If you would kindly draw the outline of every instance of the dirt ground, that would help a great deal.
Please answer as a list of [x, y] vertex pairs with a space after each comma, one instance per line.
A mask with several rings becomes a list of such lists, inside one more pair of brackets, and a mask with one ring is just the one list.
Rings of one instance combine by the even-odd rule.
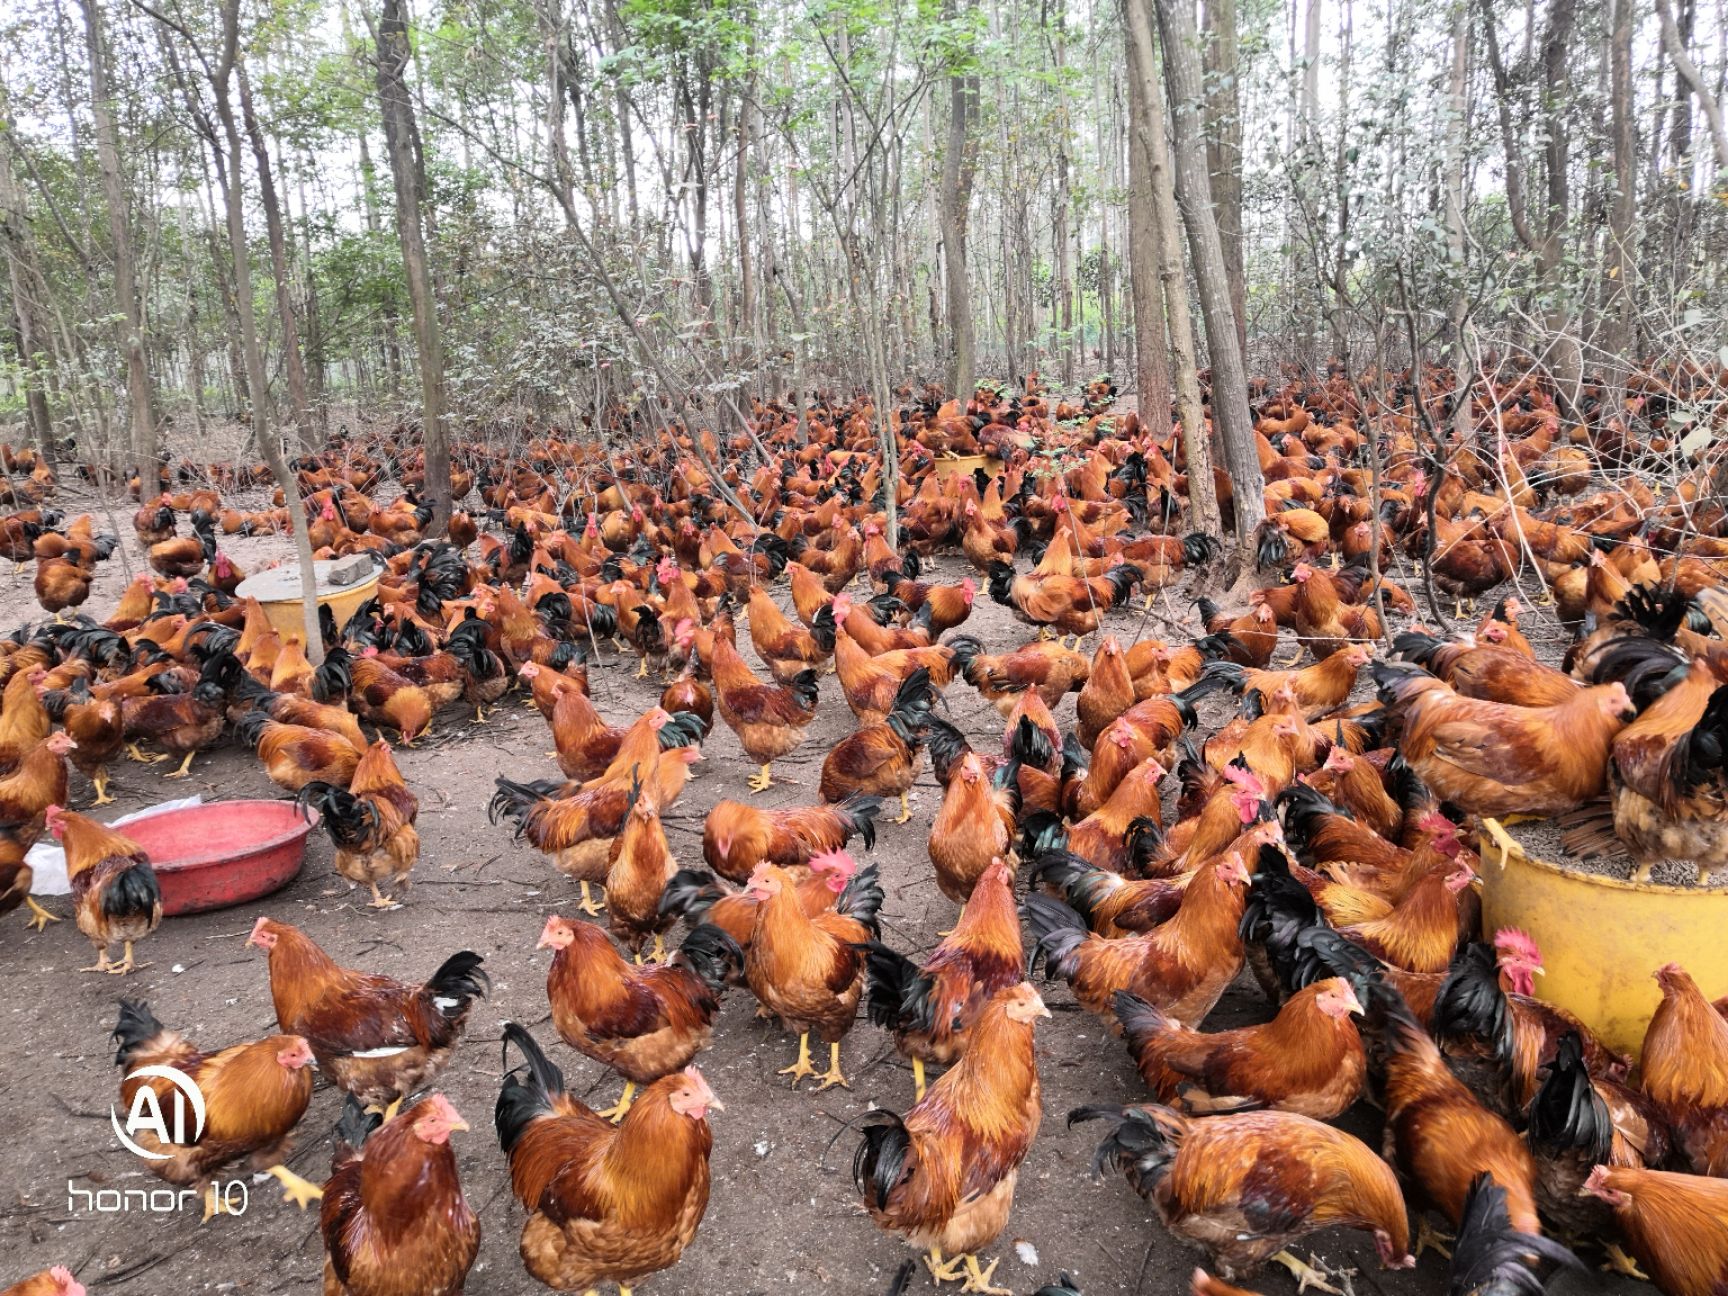
[[[0, 923], [0, 958], [8, 988], [0, 1078], [12, 1115], [0, 1154], [0, 1283], [63, 1262], [101, 1293], [318, 1292], [322, 1259], [315, 1217], [284, 1204], [273, 1180], [253, 1186], [247, 1213], [199, 1226], [198, 1212], [105, 1214], [70, 1207], [70, 1190], [149, 1189], [159, 1182], [120, 1146], [107, 1120], [118, 1087], [109, 1035], [121, 995], [145, 998], [158, 1018], [210, 1048], [273, 1031], [265, 958], [244, 941], [259, 914], [298, 924], [340, 962], [417, 981], [462, 947], [483, 953], [494, 991], [472, 1016], [467, 1040], [439, 1085], [474, 1128], [454, 1139], [464, 1187], [485, 1234], [467, 1289], [474, 1296], [523, 1296], [543, 1289], [524, 1272], [515, 1249], [522, 1221], [490, 1123], [500, 1078], [500, 1023], [526, 1021], [580, 1093], [600, 1107], [617, 1097], [616, 1080], [560, 1043], [550, 1024], [543, 982], [550, 955], [533, 948], [548, 913], [574, 914], [575, 886], [485, 817], [494, 777], [554, 777], [546, 723], [513, 701], [486, 726], [448, 710], [422, 746], [397, 757], [419, 799], [423, 852], [405, 908], [378, 913], [331, 871], [329, 841], [315, 831], [301, 875], [283, 892], [235, 909], [168, 921], [138, 950], [145, 967], [124, 981], [80, 974], [92, 951], [69, 920], [35, 936], [17, 914]], [[796, 1041], [754, 1015], [752, 998], [739, 990], [727, 1000], [712, 1049], [698, 1061], [727, 1110], [714, 1117], [713, 1196], [701, 1229], [678, 1267], [641, 1283], [643, 1293], [709, 1292], [737, 1296], [820, 1286], [847, 1293], [883, 1293], [909, 1251], [860, 1212], [850, 1176], [854, 1121], [876, 1105], [903, 1111], [912, 1103], [911, 1076], [884, 1034], [860, 1019], [843, 1046], [851, 1090], [791, 1091], [776, 1071], [794, 1058]], [[1173, 1240], [1120, 1178], [1090, 1179], [1095, 1128], [1065, 1129], [1064, 1114], [1081, 1103], [1142, 1101], [1146, 1093], [1123, 1048], [1058, 985], [1042, 987], [1055, 1016], [1038, 1033], [1045, 1123], [1025, 1165], [995, 1280], [1026, 1294], [1066, 1269], [1086, 1296], [1183, 1293], [1198, 1256]], [[874, 855], [887, 891], [882, 937], [906, 952], [928, 951], [957, 912], [936, 890], [924, 845], [942, 794], [925, 765], [906, 826], [883, 823]], [[196, 758], [190, 780], [166, 782], [159, 766], [116, 765], [110, 816], [200, 791], [207, 800], [279, 795], [250, 754], [230, 747]], [[730, 730], [718, 722], [685, 795], [665, 820], [678, 861], [699, 866], [701, 818], [717, 799], [738, 795], [751, 766]], [[1334, 1230], [1308, 1244], [1350, 1293], [1401, 1296], [1444, 1291], [1446, 1262], [1430, 1252], [1413, 1273], [1380, 1272], [1368, 1235]], [[812, 801], [824, 752], [852, 728], [852, 716], [830, 675], [816, 722], [763, 801], [782, 806]], [[603, 715], [621, 724], [650, 704], [659, 689], [609, 653], [590, 667], [594, 698]], [[340, 1094], [322, 1086], [300, 1130], [293, 1166], [315, 1182], [325, 1177]], [[1193, 634], [1192, 613], [1175, 589], [1143, 623], [1138, 612], [1112, 614], [1107, 628], [1122, 637]], [[1001, 740], [997, 714], [960, 681], [945, 699], [955, 722], [980, 746]], [[1022, 641], [1028, 632], [982, 594], [967, 628], [996, 650]], [[1267, 1018], [1267, 1004], [1244, 975], [1206, 1024], [1215, 1029]], [[38, 618], [27, 571], [11, 578], [6, 627]], [[86, 612], [106, 616], [124, 581], [118, 557], [106, 565]], [[242, 566], [287, 549], [286, 540], [222, 541]], [[1558, 1280], [1553, 1290], [1578, 1293], [1634, 1290], [1592, 1272]], [[1372, 1143], [1378, 1140], [1379, 1115], [1363, 1106], [1344, 1123]], [[1251, 1284], [1266, 1293], [1289, 1293], [1294, 1280], [1273, 1268]], [[128, 503], [114, 511], [136, 562]], [[91, 789], [75, 775], [73, 808], [88, 806]], [[958, 580], [961, 564], [950, 558], [938, 570]], [[932, 1290], [921, 1272], [909, 1290]], [[1071, 698], [1057, 719], [1073, 723]]]

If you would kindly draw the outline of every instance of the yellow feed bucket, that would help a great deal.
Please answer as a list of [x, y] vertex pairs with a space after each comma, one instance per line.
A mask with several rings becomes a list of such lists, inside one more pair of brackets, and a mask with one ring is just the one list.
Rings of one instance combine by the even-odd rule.
[[933, 460], [934, 470], [940, 479], [946, 479], [958, 474], [970, 476], [978, 469], [982, 468], [990, 478], [995, 478], [1002, 473], [1004, 466], [999, 459], [983, 455], [938, 457]]
[[1669, 961], [1683, 965], [1711, 1000], [1728, 993], [1728, 943], [1721, 935], [1728, 926], [1728, 889], [1675, 887], [1631, 882], [1565, 869], [1517, 849], [1502, 857], [1500, 845], [1484, 831], [1477, 842], [1482, 861], [1484, 926], [1487, 932], [1510, 926], [1527, 930], [1539, 947], [1547, 973], [1536, 982], [1537, 997], [1573, 1012], [1614, 1048], [1638, 1057], [1649, 1020], [1661, 998], [1653, 973]]
[[[299, 564], [290, 563], [254, 574], [237, 587], [236, 597], [256, 599], [278, 635], [304, 635]], [[318, 604], [330, 607], [339, 631], [357, 609], [377, 592], [378, 568], [352, 585], [337, 587], [328, 584], [329, 571], [335, 564], [329, 561], [316, 561], [314, 565], [318, 580]]]

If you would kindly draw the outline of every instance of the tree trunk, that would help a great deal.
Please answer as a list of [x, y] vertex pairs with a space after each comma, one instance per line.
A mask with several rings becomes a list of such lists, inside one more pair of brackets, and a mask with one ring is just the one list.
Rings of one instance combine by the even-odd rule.
[[[1609, 215], [1609, 281], [1606, 308], [1608, 326], [1606, 348], [1615, 359], [1627, 359], [1632, 342], [1636, 276], [1635, 203], [1634, 193], [1636, 160], [1633, 125], [1632, 74], [1633, 0], [1613, 0], [1610, 34], [1612, 148], [1615, 187]], [[1618, 366], [1610, 372], [1618, 387]]]
[[[1165, 135], [1164, 92], [1158, 76], [1158, 59], [1149, 0], [1124, 0], [1130, 56], [1130, 77], [1139, 85], [1138, 108], [1132, 127], [1133, 146], [1146, 171], [1152, 200], [1148, 217], [1158, 245], [1159, 294], [1164, 304], [1173, 377], [1194, 529], [1222, 540], [1222, 525], [1213, 470], [1213, 460], [1198, 379], [1198, 367], [1178, 227], [1180, 221]], [[1152, 429], [1160, 440], [1167, 427], [1167, 421]]]
[[[1135, 386], [1141, 419], [1153, 436], [1161, 439], [1170, 428], [1171, 395], [1163, 287], [1159, 275], [1160, 252], [1146, 123], [1148, 93], [1142, 59], [1132, 32], [1128, 30], [1125, 41], [1128, 87], [1130, 200], [1128, 204], [1130, 280], [1135, 326]], [[1133, 19], [1124, 9], [1125, 25]]]
[[116, 342], [126, 366], [130, 443], [133, 467], [139, 476], [144, 496], [154, 493], [158, 463], [158, 438], [154, 410], [154, 397], [145, 348], [143, 314], [128, 214], [125, 183], [121, 168], [118, 132], [113, 113], [109, 82], [109, 55], [104, 39], [99, 0], [80, 0], [85, 16], [91, 88], [91, 108], [97, 146], [97, 159], [108, 217], [114, 269], [114, 285], [119, 317]]
[[0, 243], [7, 260], [17, 348], [26, 400], [27, 421], [42, 457], [52, 466], [56, 460], [52, 421], [47, 398], [43, 360], [51, 348], [38, 323], [45, 293], [37, 264], [26, 208], [12, 170], [9, 147], [0, 141]]
[[1706, 85], [1689, 54], [1676, 24], [1669, 0], [1655, 0], [1661, 28], [1663, 43], [1680, 79], [1697, 100], [1706, 118], [1712, 138], [1718, 172], [1728, 171], [1728, 134], [1719, 102]]
[[[393, 398], [399, 395], [401, 388], [401, 359], [398, 337], [398, 315], [394, 305], [387, 296], [379, 311], [382, 324], [381, 347], [384, 360], [387, 393]], [[363, 127], [357, 134], [357, 150], [366, 227], [370, 235], [377, 236], [382, 232], [374, 188], [376, 175], [371, 159], [366, 132]]]
[[[281, 336], [280, 343], [296, 439], [305, 444], [313, 429], [307, 378], [299, 340], [298, 317], [292, 294], [292, 278], [287, 255], [282, 213], [264, 136], [255, 114], [249, 81], [243, 63], [235, 69], [243, 122], [255, 160], [260, 200], [264, 211]], [[241, 161], [236, 157], [233, 164], [238, 172]]]
[[1468, 50], [1471, 18], [1468, 5], [1459, 4], [1455, 11], [1447, 97], [1448, 112], [1444, 164], [1447, 247], [1452, 273], [1458, 278], [1449, 314], [1448, 353], [1454, 372], [1453, 434], [1462, 440], [1468, 434], [1473, 422], [1470, 395], [1472, 376], [1466, 367], [1465, 326], [1469, 309], [1468, 289], [1464, 275], [1466, 263], [1466, 245], [1464, 165], [1468, 83]]
[[1240, 349], [1246, 349], [1246, 297], [1242, 221], [1242, 131], [1239, 86], [1237, 0], [1206, 0], [1204, 9], [1206, 26], [1205, 59], [1207, 165], [1212, 196]]
[[417, 356], [421, 378], [426, 490], [434, 512], [428, 534], [443, 535], [451, 513], [450, 455], [444, 416], [443, 361], [438, 314], [422, 223], [423, 175], [415, 154], [416, 131], [413, 103], [403, 76], [409, 56], [409, 42], [402, 0], [384, 0], [374, 36], [377, 48], [376, 83], [396, 197], [397, 228], [414, 316]]
[[1155, 0], [1171, 122], [1176, 197], [1186, 229], [1207, 340], [1213, 415], [1231, 484], [1240, 562], [1250, 554], [1255, 530], [1265, 517], [1264, 486], [1247, 399], [1247, 380], [1231, 298], [1229, 279], [1210, 189], [1202, 121], [1203, 81], [1192, 18], [1182, 0]]
[[946, 293], [946, 308], [951, 339], [950, 395], [964, 404], [972, 398], [976, 377], [976, 345], [967, 262], [969, 213], [976, 158], [975, 124], [978, 110], [979, 78], [957, 70], [950, 77], [950, 106], [946, 146], [944, 150], [940, 198], [940, 232]]

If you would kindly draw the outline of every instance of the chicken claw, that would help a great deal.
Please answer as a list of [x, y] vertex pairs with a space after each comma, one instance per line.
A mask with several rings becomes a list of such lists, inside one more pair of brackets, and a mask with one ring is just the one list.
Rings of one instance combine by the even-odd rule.
[[208, 1223], [216, 1214], [231, 1213], [213, 1185], [207, 1185], [204, 1195], [204, 1212], [200, 1224]]
[[939, 1248], [932, 1247], [925, 1259], [925, 1263], [930, 1272], [933, 1282], [939, 1285], [944, 1282], [963, 1281], [960, 1271], [966, 1257], [957, 1255], [944, 1262]]
[[966, 1273], [966, 1277], [963, 1286], [959, 1289], [963, 1293], [977, 1293], [981, 1296], [1014, 1296], [1013, 1289], [990, 1286], [990, 1280], [999, 1263], [999, 1258], [991, 1261], [987, 1267], [981, 1268], [976, 1255], [968, 1254], [963, 1257]]
[[96, 796], [92, 803], [92, 808], [114, 803], [115, 799], [107, 794], [108, 778], [105, 770], [99, 770], [92, 778]]
[[913, 1075], [915, 1087], [915, 1101], [922, 1101], [927, 1089], [924, 1063], [921, 1058], [913, 1057]]
[[85, 973], [107, 973], [111, 971], [111, 966], [108, 960], [107, 948], [103, 947], [99, 952], [98, 963], [92, 966], [80, 968], [79, 971]]
[[636, 1087], [634, 1083], [627, 1080], [622, 1095], [618, 1101], [613, 1107], [596, 1112], [595, 1114], [616, 1124], [622, 1121], [633, 1105], [633, 1097]]
[[748, 778], [746, 783], [753, 793], [760, 793], [772, 785], [771, 762], [765, 762], [758, 773]]
[[166, 755], [157, 753], [145, 754], [136, 742], [128, 743], [124, 748], [127, 758], [137, 763], [150, 764], [159, 763], [168, 759]]
[[1456, 1239], [1451, 1235], [1444, 1234], [1433, 1228], [1425, 1218], [1418, 1221], [1418, 1233], [1413, 1250], [1414, 1254], [1419, 1257], [1423, 1250], [1431, 1248], [1447, 1258], [1451, 1259], [1452, 1253], [1447, 1245]]
[[26, 895], [25, 903], [33, 915], [27, 921], [27, 925], [39, 932], [43, 931], [48, 923], [62, 921], [60, 918], [47, 911], [35, 901], [33, 897]]
[[323, 1190], [293, 1172], [283, 1165], [277, 1165], [267, 1169], [265, 1173], [277, 1179], [285, 1191], [285, 1200], [304, 1210], [311, 1202], [322, 1200]]
[[1652, 1280], [1638, 1266], [1635, 1260], [1616, 1244], [1608, 1243], [1605, 1249], [1607, 1262], [1601, 1266], [1602, 1271], [1618, 1273], [1647, 1282]]
[[1500, 821], [1492, 817], [1484, 817], [1481, 821], [1482, 831], [1498, 846], [1500, 867], [1504, 869], [1508, 859], [1522, 860], [1526, 858], [1526, 853], [1523, 847], [1508, 834]]
[[599, 916], [603, 911], [605, 907], [603, 903], [594, 901], [590, 884], [585, 881], [580, 883], [582, 898], [578, 906], [582, 911], [590, 916]]
[[1311, 1251], [1309, 1263], [1305, 1263], [1286, 1249], [1275, 1254], [1269, 1259], [1288, 1269], [1297, 1278], [1299, 1294], [1311, 1287], [1340, 1296], [1340, 1289], [1327, 1282], [1328, 1272], [1318, 1267], [1318, 1260]]
[[181, 765], [174, 771], [162, 776], [167, 779], [179, 779], [189, 777], [193, 760], [196, 755], [196, 751], [187, 751]]
[[376, 882], [371, 882], [371, 887], [373, 899], [369, 902], [369, 907], [387, 911], [397, 909], [401, 907], [400, 903], [382, 895]]
[[830, 1045], [830, 1069], [820, 1077], [821, 1083], [818, 1087], [818, 1092], [837, 1085], [850, 1089], [851, 1085], [842, 1072], [840, 1066], [840, 1044], [837, 1042]]
[[812, 1064], [809, 1046], [809, 1033], [805, 1032], [800, 1036], [799, 1055], [794, 1064], [780, 1070], [777, 1074], [789, 1074], [793, 1077], [791, 1086], [794, 1090], [801, 1079], [818, 1075]]
[[909, 821], [911, 817], [907, 793], [903, 792], [899, 794], [901, 810], [901, 815], [894, 821], [898, 824], [903, 824]]
[[648, 675], [648, 662], [645, 656], [641, 660], [638, 671], [635, 676], [636, 679], [645, 679]]

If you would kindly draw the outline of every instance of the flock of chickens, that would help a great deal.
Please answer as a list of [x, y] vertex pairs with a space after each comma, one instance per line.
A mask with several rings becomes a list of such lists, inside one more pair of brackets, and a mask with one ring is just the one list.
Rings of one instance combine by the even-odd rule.
[[[29, 453], [3, 452], [15, 505], [0, 534], [54, 619], [22, 627], [0, 646], [0, 912], [28, 903], [38, 930], [59, 919], [31, 898], [26, 850], [47, 830], [65, 845], [76, 925], [98, 952], [93, 972], [126, 973], [163, 914], [149, 858], [123, 833], [67, 808], [73, 769], [104, 804], [111, 761], [182, 759], [236, 740], [328, 830], [337, 873], [396, 908], [418, 862], [417, 800], [391, 757], [460, 704], [480, 720], [514, 688], [547, 720], [562, 778], [497, 782], [491, 816], [580, 887], [582, 916], [546, 917], [547, 1002], [561, 1045], [607, 1065], [624, 1085], [614, 1107], [594, 1112], [571, 1094], [544, 1041], [511, 1022], [495, 1127], [524, 1213], [522, 1264], [555, 1291], [630, 1285], [675, 1264], [705, 1215], [716, 1096], [697, 1068], [725, 994], [747, 992], [799, 1042], [790, 1084], [846, 1085], [841, 1046], [861, 1014], [912, 1064], [913, 1105], [862, 1117], [852, 1176], [870, 1218], [922, 1254], [931, 1279], [996, 1294], [992, 1259], [1042, 1115], [1035, 1035], [1049, 1013], [1028, 975], [1059, 982], [1125, 1041], [1150, 1101], [1070, 1112], [1102, 1128], [1097, 1152], [1207, 1264], [1193, 1290], [1229, 1296], [1270, 1260], [1326, 1292], [1336, 1276], [1294, 1254], [1304, 1236], [1335, 1225], [1364, 1231], [1392, 1269], [1449, 1227], [1453, 1293], [1529, 1293], [1586, 1247], [1676, 1296], [1720, 1296], [1728, 1281], [1728, 1002], [1712, 1005], [1678, 964], [1655, 970], [1664, 994], [1637, 1065], [1533, 992], [1543, 956], [1522, 931], [1482, 931], [1473, 828], [1511, 814], [1572, 815], [1598, 849], [1615, 839], [1644, 871], [1661, 859], [1728, 865], [1728, 630], [1719, 457], [1654, 491], [1637, 470], [1667, 446], [1663, 409], [1698, 374], [1670, 373], [1569, 423], [1533, 374], [1475, 394], [1475, 430], [1435, 469], [1417, 431], [1445, 421], [1446, 375], [1425, 374], [1430, 411], [1401, 382], [1382, 406], [1342, 380], [1256, 389], [1268, 512], [1253, 559], [1265, 580], [1233, 610], [1199, 599], [1203, 634], [1171, 643], [1138, 633], [1166, 589], [1222, 557], [1217, 539], [1174, 533], [1190, 486], [1175, 437], [1110, 408], [1110, 390], [1052, 407], [1035, 388], [958, 403], [905, 392], [894, 547], [869, 403], [755, 411], [769, 462], [703, 434], [706, 462], [732, 454], [722, 490], [669, 432], [640, 438], [627, 468], [594, 443], [538, 434], [513, 456], [462, 446], [449, 535], [428, 539], [422, 464], [409, 434], [344, 441], [294, 465], [319, 556], [373, 553], [379, 593], [340, 628], [326, 615], [320, 664], [233, 591], [243, 576], [218, 537], [286, 531], [288, 504], [248, 513], [223, 504], [260, 471], [208, 469], [215, 490], [131, 483], [149, 566], [102, 621], [79, 611], [116, 539], [51, 511], [55, 476]], [[296, 926], [259, 916], [249, 942], [265, 952], [280, 1035], [206, 1051], [127, 1000], [115, 1027], [124, 1106], [170, 1083], [138, 1068], [173, 1066], [197, 1080], [209, 1115], [196, 1144], [151, 1144], [154, 1173], [224, 1209], [211, 1181], [241, 1162], [270, 1172], [302, 1208], [319, 1200], [327, 1296], [457, 1296], [480, 1246], [449, 1139], [470, 1127], [435, 1085], [490, 984], [478, 953], [455, 952], [421, 985], [338, 965]], [[724, 799], [704, 819], [701, 868], [678, 866], [663, 828], [718, 717], [759, 767], [751, 791], [805, 741], [829, 669], [856, 724], [821, 760], [818, 804], [776, 810]], [[929, 757], [942, 797], [927, 840], [934, 881], [959, 914], [934, 950], [912, 955], [881, 940], [878, 869], [859, 862]], [[1505, 597], [1453, 637], [1387, 627], [1416, 600], [1382, 572], [1422, 559], [1457, 606], [1521, 576], [1579, 632], [1562, 669], [1539, 663]], [[312, 1096], [314, 1067], [347, 1096], [329, 1179], [308, 1184], [281, 1160]], [[659, 705], [615, 727], [595, 709], [586, 672], [607, 645], [664, 675]], [[1246, 965], [1277, 1011], [1266, 1024], [1208, 1034], [1203, 1021]], [[966, 631], [979, 587], [1038, 635], [993, 646]], [[992, 704], [1002, 732], [969, 736], [938, 712], [963, 688]], [[1380, 1151], [1329, 1123], [1364, 1100], [1385, 1113]], [[5, 1296], [81, 1296], [77, 1279], [60, 1267], [6, 1289]], [[920, 580], [930, 559], [956, 549], [976, 572], [955, 584]], [[951, 456], [984, 452], [1006, 463], [999, 475], [950, 471]], [[1275, 665], [1281, 631], [1293, 632], [1299, 655]], [[741, 614], [759, 667], [739, 651]]]

